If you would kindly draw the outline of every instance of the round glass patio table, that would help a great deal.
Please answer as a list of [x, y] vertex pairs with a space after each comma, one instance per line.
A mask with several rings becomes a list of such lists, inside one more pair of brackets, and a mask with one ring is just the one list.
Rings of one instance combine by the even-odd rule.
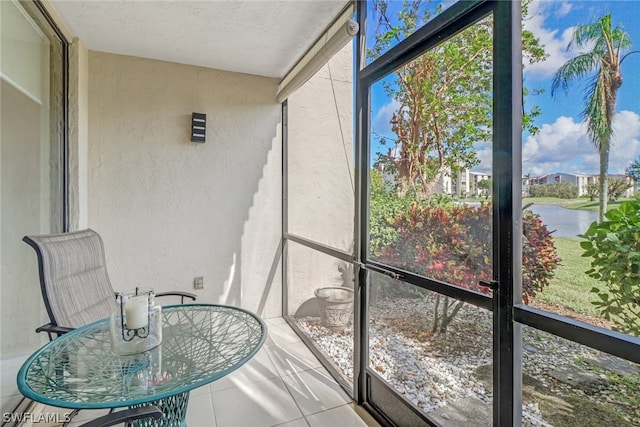
[[[266, 336], [266, 326], [262, 320], [251, 312], [232, 306], [201, 304], [185, 304], [162, 307], [163, 335], [162, 343], [154, 349], [130, 356], [122, 356], [112, 353], [108, 318], [77, 329], [58, 338], [39, 349], [24, 363], [18, 374], [18, 387], [21, 393], [30, 399], [52, 406], [74, 409], [94, 409], [145, 406], [151, 404], [158, 406], [164, 414], [157, 424], [163, 427], [184, 426], [189, 391], [227, 375], [251, 359], [263, 344]], [[153, 421], [139, 420], [134, 425], [155, 425]]]

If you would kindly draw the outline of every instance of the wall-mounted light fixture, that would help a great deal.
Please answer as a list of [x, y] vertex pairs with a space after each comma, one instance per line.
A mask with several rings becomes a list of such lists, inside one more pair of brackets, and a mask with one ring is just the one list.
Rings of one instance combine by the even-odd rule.
[[204, 143], [206, 134], [206, 114], [192, 112], [191, 133], [191, 142], [200, 142]]

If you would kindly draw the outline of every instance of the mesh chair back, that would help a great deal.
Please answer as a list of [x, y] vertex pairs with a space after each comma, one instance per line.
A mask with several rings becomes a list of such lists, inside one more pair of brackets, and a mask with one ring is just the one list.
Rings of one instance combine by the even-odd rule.
[[81, 231], [59, 234], [35, 236], [25, 236], [23, 240], [34, 248], [37, 254], [42, 294], [51, 323], [58, 326], [76, 328], [109, 316], [117, 307], [114, 296], [114, 291], [111, 285], [106, 268], [102, 238], [93, 230], [87, 229]]

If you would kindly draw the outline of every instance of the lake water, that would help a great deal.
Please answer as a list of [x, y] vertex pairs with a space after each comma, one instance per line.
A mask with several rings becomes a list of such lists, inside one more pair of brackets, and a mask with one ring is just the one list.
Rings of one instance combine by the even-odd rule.
[[555, 237], [574, 237], [585, 232], [591, 224], [598, 219], [598, 212], [585, 210], [567, 209], [557, 205], [550, 205], [534, 204], [528, 208], [540, 216], [541, 221], [546, 225], [549, 231], [557, 230], [551, 235]]

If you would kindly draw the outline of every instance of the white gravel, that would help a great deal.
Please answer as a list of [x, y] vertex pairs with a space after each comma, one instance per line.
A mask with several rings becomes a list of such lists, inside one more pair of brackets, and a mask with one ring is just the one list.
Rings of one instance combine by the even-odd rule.
[[[466, 303], [451, 323], [446, 334], [430, 334], [434, 303], [428, 298], [398, 298], [371, 305], [370, 322], [370, 367], [409, 401], [427, 413], [463, 398], [472, 397], [485, 402], [490, 407], [492, 402], [491, 379], [484, 374], [481, 381], [478, 377], [479, 368], [485, 372], [490, 372], [492, 363], [492, 334], [491, 313]], [[576, 358], [594, 353], [591, 349], [528, 327], [523, 327], [523, 369], [526, 385], [527, 377], [532, 378], [544, 387], [569, 388], [550, 379], [547, 373], [559, 366], [574, 363]], [[323, 327], [318, 317], [306, 317], [297, 320], [301, 328], [326, 353], [327, 357], [350, 381], [353, 377], [353, 333], [351, 325], [343, 331], [331, 331]], [[548, 426], [535, 402], [528, 402], [523, 400], [523, 426]]]

